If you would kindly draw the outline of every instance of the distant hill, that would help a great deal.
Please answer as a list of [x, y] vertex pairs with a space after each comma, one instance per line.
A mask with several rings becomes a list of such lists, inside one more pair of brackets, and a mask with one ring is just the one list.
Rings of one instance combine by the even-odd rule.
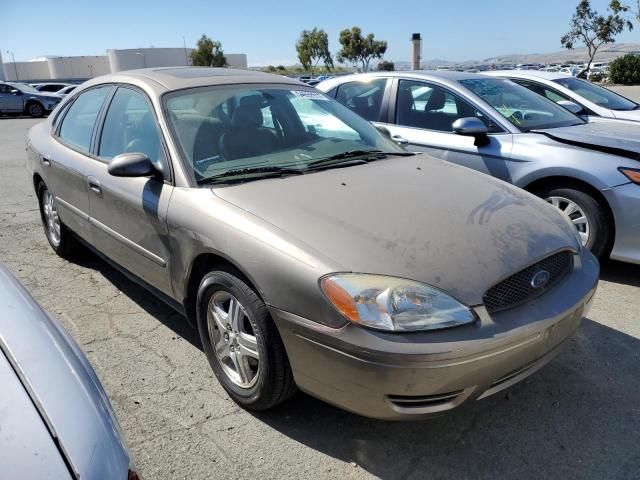
[[[585, 63], [588, 59], [588, 55], [586, 47], [570, 50], [564, 50], [551, 53], [514, 54], [504, 55], [488, 58], [481, 60], [468, 60], [461, 62], [456, 62], [443, 59], [431, 59], [421, 62], [422, 69], [434, 69], [440, 66], [460, 66], [466, 68], [471, 68], [482, 65], [503, 64], [525, 64], [529, 63], [540, 64], [565, 63]], [[621, 43], [603, 46], [596, 56], [595, 61], [600, 62], [606, 62], [628, 53], [640, 53], [640, 43]], [[397, 70], [407, 70], [411, 68], [411, 63], [406, 61], [393, 61]]]

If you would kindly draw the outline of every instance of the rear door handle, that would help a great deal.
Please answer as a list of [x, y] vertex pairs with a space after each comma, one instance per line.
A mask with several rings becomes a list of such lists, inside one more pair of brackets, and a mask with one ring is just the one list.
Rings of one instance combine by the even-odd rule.
[[88, 184], [90, 189], [97, 194], [102, 194], [101, 185], [98, 179], [94, 177], [88, 177]]

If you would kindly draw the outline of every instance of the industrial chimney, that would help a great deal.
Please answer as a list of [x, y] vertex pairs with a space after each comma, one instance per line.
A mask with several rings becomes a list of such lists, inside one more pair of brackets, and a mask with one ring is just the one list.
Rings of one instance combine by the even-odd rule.
[[412, 36], [412, 70], [420, 70], [421, 52], [422, 46], [421, 33], [413, 33]]

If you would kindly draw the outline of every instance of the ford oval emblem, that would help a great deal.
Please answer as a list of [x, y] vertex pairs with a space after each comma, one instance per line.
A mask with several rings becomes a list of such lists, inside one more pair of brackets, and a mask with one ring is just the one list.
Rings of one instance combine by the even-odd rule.
[[550, 279], [550, 273], [545, 270], [540, 270], [533, 275], [530, 282], [530, 286], [535, 289], [539, 289], [544, 287], [548, 283]]

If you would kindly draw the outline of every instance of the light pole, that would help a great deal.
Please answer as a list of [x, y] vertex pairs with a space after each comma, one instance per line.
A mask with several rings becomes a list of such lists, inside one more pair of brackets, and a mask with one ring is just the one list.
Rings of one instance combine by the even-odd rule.
[[7, 54], [11, 54], [13, 62], [15, 72], [16, 76], [16, 81], [20, 80], [19, 79], [17, 67], [14, 54], [12, 51], [7, 50], [6, 52]]
[[138, 55], [142, 56], [143, 60], [144, 68], [147, 68], [146, 57], [144, 53], [140, 52], [136, 52], [136, 55]]

